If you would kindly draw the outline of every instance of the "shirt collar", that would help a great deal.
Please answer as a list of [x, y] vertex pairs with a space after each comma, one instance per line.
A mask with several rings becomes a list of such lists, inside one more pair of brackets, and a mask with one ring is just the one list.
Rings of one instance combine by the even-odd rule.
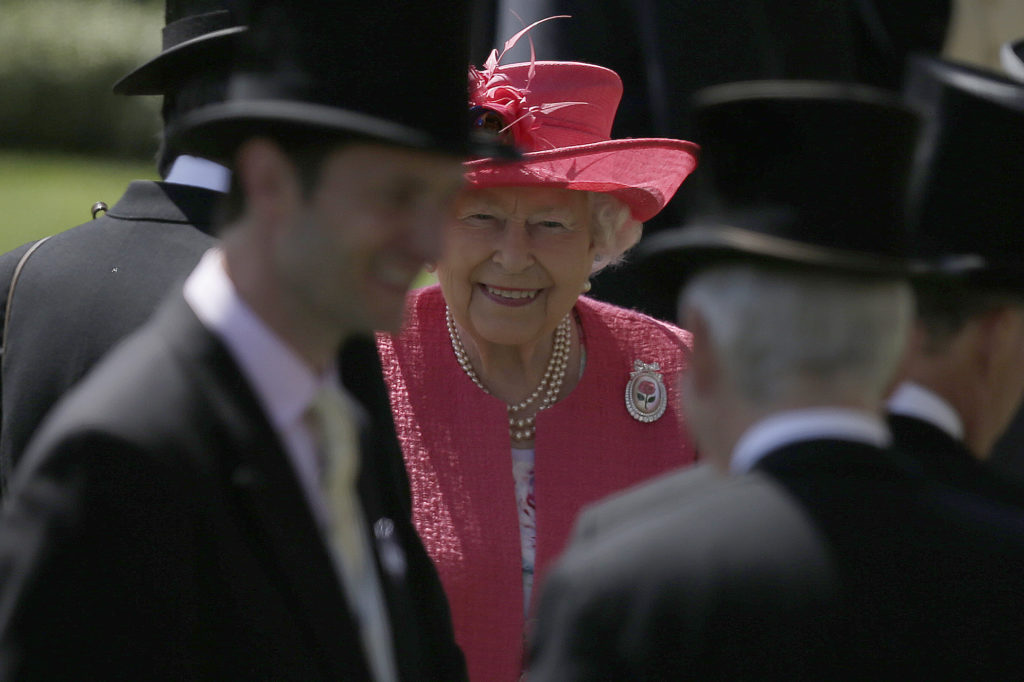
[[824, 407], [787, 411], [773, 415], [758, 422], [746, 431], [734, 447], [729, 469], [733, 473], [745, 473], [751, 470], [762, 457], [783, 446], [796, 442], [825, 438], [865, 443], [886, 448], [891, 442], [891, 436], [882, 418], [874, 413], [844, 408]]
[[230, 170], [224, 166], [206, 159], [187, 155], [181, 155], [176, 158], [164, 182], [177, 184], [190, 185], [224, 193], [229, 190], [231, 175]]
[[184, 285], [184, 297], [203, 324], [223, 341], [251, 384], [274, 426], [280, 431], [287, 430], [303, 417], [318, 389], [325, 383], [337, 384], [337, 370], [333, 368], [319, 376], [259, 318], [257, 314], [242, 300], [224, 268], [223, 258], [219, 248], [208, 250]]
[[916, 418], [934, 425], [958, 441], [962, 441], [964, 434], [963, 424], [959, 415], [949, 402], [933, 391], [912, 381], [905, 381], [898, 386], [887, 403], [887, 409], [891, 414]]

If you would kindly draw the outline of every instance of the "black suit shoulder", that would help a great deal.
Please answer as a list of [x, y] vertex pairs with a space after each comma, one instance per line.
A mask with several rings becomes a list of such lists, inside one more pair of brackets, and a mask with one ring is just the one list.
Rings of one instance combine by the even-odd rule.
[[953, 487], [1005, 503], [1024, 507], [1024, 484], [975, 457], [964, 444], [929, 422], [908, 416], [889, 415], [888, 420], [896, 447], [915, 462], [926, 475]]
[[1024, 594], [1020, 590], [1020, 572], [1024, 567], [1024, 515], [1019, 507], [934, 479], [902, 451], [823, 441], [804, 443], [778, 451], [760, 461], [758, 469], [773, 477], [803, 508], [828, 542], [842, 587], [843, 602], [851, 606], [845, 612], [843, 657], [864, 678], [911, 678], [926, 670], [933, 679], [993, 678], [1024, 675], [1024, 657], [1012, 634], [1024, 628]]
[[[204, 251], [214, 244], [211, 219], [219, 193], [199, 188], [138, 180], [130, 185], [124, 196], [102, 217], [53, 236], [33, 253], [21, 272], [11, 301], [4, 355], [0, 431], [0, 483], [5, 483], [34, 431], [49, 408], [115, 344], [147, 320], [164, 296], [185, 278]], [[9, 288], [8, 266], [25, 247], [0, 258], [5, 285]]]

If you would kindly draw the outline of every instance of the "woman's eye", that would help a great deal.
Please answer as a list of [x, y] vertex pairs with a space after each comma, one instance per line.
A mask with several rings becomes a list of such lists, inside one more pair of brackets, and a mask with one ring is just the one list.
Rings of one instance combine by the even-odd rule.
[[473, 214], [462, 215], [461, 222], [469, 226], [477, 226], [479, 227], [493, 225], [496, 219], [493, 214], [483, 213], [473, 213]]
[[550, 220], [540, 221], [539, 224], [543, 227], [551, 229], [564, 229], [565, 227], [564, 223], [558, 221]]

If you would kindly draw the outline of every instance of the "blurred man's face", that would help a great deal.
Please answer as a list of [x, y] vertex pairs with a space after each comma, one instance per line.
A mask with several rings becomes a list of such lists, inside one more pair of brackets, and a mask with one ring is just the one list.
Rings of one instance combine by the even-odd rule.
[[442, 228], [450, 218], [455, 195], [462, 185], [462, 166], [451, 157], [375, 144], [352, 144], [334, 151], [323, 160], [317, 183], [308, 194], [277, 251], [282, 277], [291, 290], [291, 298], [317, 320], [346, 334], [375, 331], [397, 331], [401, 325], [406, 292], [426, 262], [438, 259]]

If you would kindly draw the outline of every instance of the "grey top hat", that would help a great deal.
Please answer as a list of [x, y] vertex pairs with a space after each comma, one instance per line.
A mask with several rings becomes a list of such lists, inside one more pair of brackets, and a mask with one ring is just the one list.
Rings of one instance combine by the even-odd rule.
[[238, 36], [247, 30], [235, 12], [228, 8], [228, 2], [207, 0], [167, 0], [165, 8], [166, 24], [162, 31], [162, 50], [160, 54], [135, 69], [114, 84], [113, 92], [124, 95], [153, 95], [164, 94], [195, 72], [206, 72], [218, 67], [227, 68]]
[[713, 86], [697, 93], [694, 112], [695, 138], [703, 146], [702, 165], [694, 175], [699, 205], [690, 224], [657, 234], [638, 249], [646, 264], [644, 277], [664, 292], [667, 285], [675, 285], [670, 295], [696, 270], [719, 262], [741, 260], [782, 267], [817, 268], [868, 276], [905, 276], [909, 270], [904, 210], [905, 190], [920, 129], [920, 117], [892, 93], [856, 84], [795, 81], [754, 81]]

